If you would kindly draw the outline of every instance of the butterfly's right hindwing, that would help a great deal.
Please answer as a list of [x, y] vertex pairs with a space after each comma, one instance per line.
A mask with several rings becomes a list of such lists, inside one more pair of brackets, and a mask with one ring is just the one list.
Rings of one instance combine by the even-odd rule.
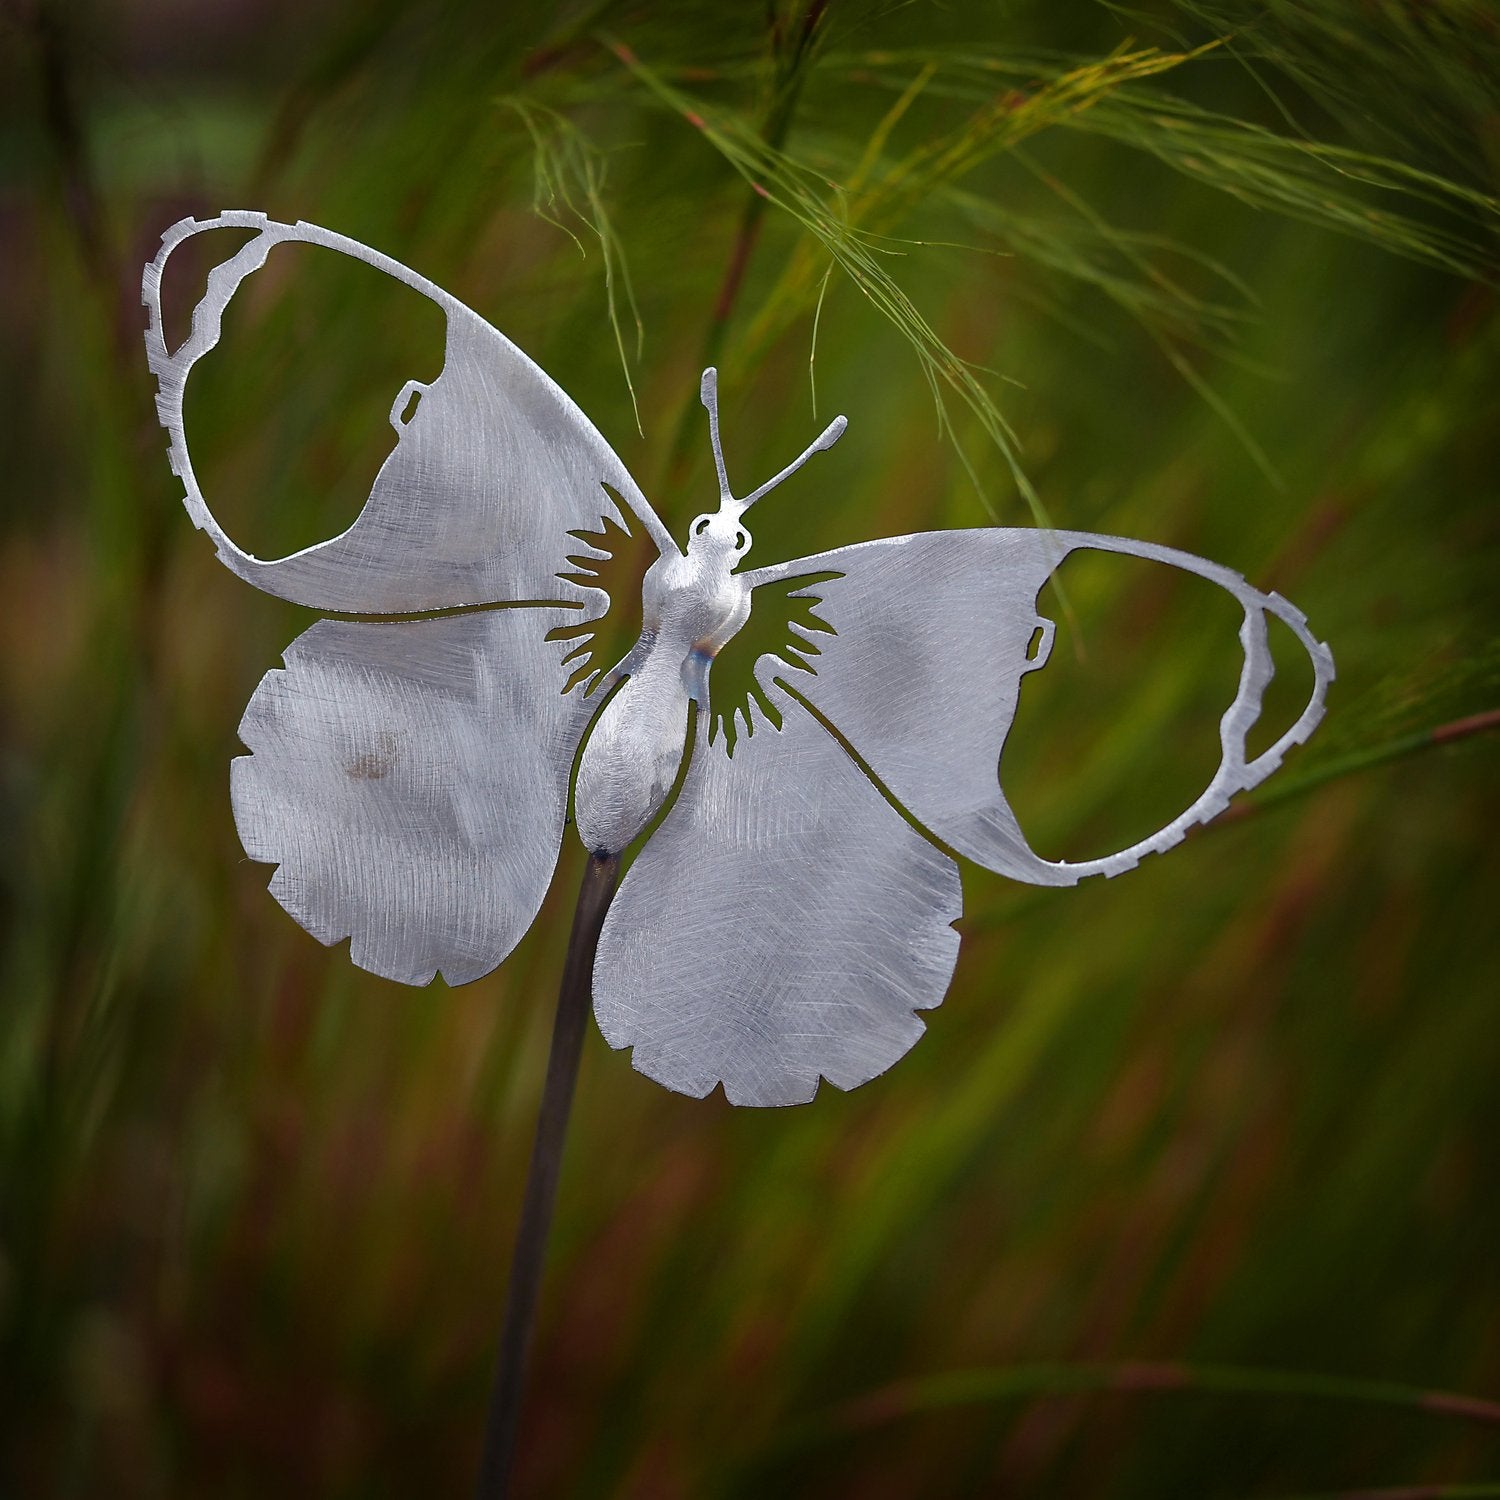
[[558, 856], [574, 754], [595, 704], [579, 687], [564, 695], [566, 643], [544, 637], [575, 614], [563, 608], [479, 611], [424, 621], [382, 622], [324, 621], [311, 627], [284, 652], [285, 668], [268, 673], [247, 706], [239, 734], [252, 753], [232, 762], [232, 802], [239, 835], [250, 858], [279, 866], [269, 889], [299, 923], [326, 945], [348, 937], [354, 963], [384, 977], [420, 986], [439, 973], [457, 985], [498, 966], [528, 929], [543, 899]]
[[885, 1071], [909, 1050], [925, 1029], [917, 1012], [940, 1004], [957, 960], [961, 890], [957, 866], [895, 811], [833, 737], [795, 699], [773, 687], [767, 695], [780, 727], [753, 706], [730, 755], [723, 735], [709, 743], [707, 712], [699, 712], [699, 740], [678, 799], [631, 866], [606, 918], [594, 969], [595, 1014], [611, 1046], [630, 1047], [635, 1068], [675, 1091], [701, 1097], [721, 1083], [731, 1104], [770, 1106], [807, 1102], [823, 1079], [849, 1090]]

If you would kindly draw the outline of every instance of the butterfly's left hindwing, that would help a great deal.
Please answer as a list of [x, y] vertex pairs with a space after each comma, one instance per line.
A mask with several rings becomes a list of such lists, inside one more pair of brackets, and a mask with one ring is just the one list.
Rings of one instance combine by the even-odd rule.
[[545, 894], [560, 849], [573, 757], [594, 705], [579, 687], [564, 695], [566, 643], [544, 637], [572, 611], [515, 608], [404, 622], [323, 621], [287, 648], [284, 669], [269, 672], [249, 702], [239, 733], [251, 753], [232, 763], [232, 801], [239, 835], [250, 858], [279, 866], [269, 889], [296, 920], [326, 945], [348, 938], [353, 962], [384, 977], [420, 986], [440, 972], [453, 985], [478, 978], [502, 962], [531, 924]]

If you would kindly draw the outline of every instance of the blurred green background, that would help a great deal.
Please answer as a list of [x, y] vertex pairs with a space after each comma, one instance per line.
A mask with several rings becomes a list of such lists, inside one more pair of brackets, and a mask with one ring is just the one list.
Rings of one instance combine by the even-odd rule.
[[[255, 684], [312, 616], [234, 580], [185, 517], [150, 405], [138, 271], [176, 218], [242, 206], [317, 222], [371, 243], [449, 288], [533, 354], [588, 410], [678, 534], [714, 492], [696, 374], [718, 361], [732, 476], [756, 484], [843, 410], [849, 436], [756, 513], [758, 562], [908, 529], [1051, 520], [1200, 550], [1297, 602], [1340, 665], [1321, 733], [1237, 813], [1119, 880], [1037, 892], [969, 867], [958, 977], [920, 1045], [883, 1079], [793, 1111], [745, 1112], [668, 1095], [589, 1035], [567, 1161], [520, 1454], [523, 1493], [553, 1497], [1500, 1495], [1500, 985], [1496, 981], [1496, 558], [1500, 23], [1491, 4], [1459, 0], [1087, 3], [457, 4], [15, 0], [0, 18], [0, 325], [7, 432], [0, 593], [5, 948], [0, 982], [0, 1492], [7, 1496], [394, 1496], [462, 1494], [470, 1483], [580, 852], [569, 843], [542, 918], [500, 972], [463, 990], [408, 991], [367, 976], [296, 928], [237, 846], [226, 793], [236, 722]], [[398, 285], [321, 252], [281, 251], [196, 377], [187, 415], [207, 494], [242, 545], [272, 554], [331, 535], [354, 516], [386, 447], [393, 391], [435, 367], [437, 323]], [[1045, 855], [1101, 853], [1158, 826], [1202, 786], [1239, 665], [1234, 608], [1206, 585], [1114, 558], [1069, 563], [1053, 662], [1029, 681], [1005, 770], [1021, 820]], [[1292, 646], [1266, 718], [1288, 723], [1308, 678]], [[168, 295], [180, 321], [197, 295], [187, 258]]]

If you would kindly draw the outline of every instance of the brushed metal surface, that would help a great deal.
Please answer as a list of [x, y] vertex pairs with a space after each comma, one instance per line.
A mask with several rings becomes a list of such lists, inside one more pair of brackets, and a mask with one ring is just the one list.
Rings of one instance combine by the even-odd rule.
[[[765, 568], [747, 569], [746, 510], [844, 432], [840, 416], [792, 463], [740, 500], [731, 493], [721, 441], [714, 370], [702, 376], [720, 497], [678, 547], [612, 451], [574, 404], [514, 345], [441, 289], [379, 253], [318, 227], [232, 212], [173, 226], [143, 278], [148, 354], [187, 510], [231, 570], [267, 592], [327, 611], [406, 614], [472, 603], [496, 607], [421, 621], [323, 621], [298, 638], [252, 696], [239, 732], [251, 752], [232, 763], [232, 808], [247, 854], [278, 867], [270, 890], [323, 943], [349, 938], [354, 963], [407, 984], [475, 979], [503, 960], [535, 917], [556, 862], [574, 761], [584, 741], [573, 798], [579, 835], [592, 853], [612, 858], [638, 838], [678, 780], [690, 713], [698, 732], [677, 799], [634, 861], [605, 920], [594, 974], [596, 1016], [607, 1040], [663, 1085], [699, 1097], [720, 1085], [735, 1104], [780, 1105], [810, 1100], [822, 1078], [849, 1089], [885, 1070], [913, 1044], [952, 978], [962, 898], [953, 851], [1015, 879], [1053, 886], [1120, 872], [1173, 843], [1269, 775], [1321, 719], [1334, 662], [1297, 609], [1222, 566], [1164, 546], [1078, 532], [996, 529], [927, 533], [867, 542]], [[437, 380], [396, 392], [391, 419], [399, 437], [359, 518], [340, 536], [277, 561], [253, 558], [227, 536], [209, 511], [189, 459], [181, 403], [192, 365], [217, 343], [224, 307], [277, 243], [305, 242], [355, 257], [435, 301], [447, 316], [446, 364]], [[1046, 663], [1054, 629], [1036, 602], [1049, 574], [1074, 549], [1111, 551], [1186, 570], [1225, 588], [1242, 606], [1240, 684], [1220, 726], [1221, 762], [1205, 791], [1169, 825], [1126, 849], [1089, 862], [1044, 861], [1031, 850], [1002, 792], [1002, 754], [1024, 676]], [[603, 615], [608, 596], [570, 573], [569, 557], [605, 555], [568, 534], [625, 522], [617, 496], [658, 547], [643, 587], [640, 638], [622, 660], [568, 690], [579, 645], [547, 634]], [[832, 635], [792, 624], [786, 645], [754, 665], [770, 714], [752, 702], [737, 735], [712, 736], [712, 665], [769, 583], [811, 601]], [[169, 352], [161, 332], [160, 281], [169, 253], [187, 237], [219, 226], [256, 234], [210, 273], [187, 340]], [[1268, 749], [1252, 758], [1245, 747], [1272, 672], [1268, 618], [1282, 619], [1307, 651], [1315, 678], [1306, 709]]]
[[295, 640], [284, 654], [285, 669], [269, 671], [251, 698], [239, 730], [250, 753], [231, 763], [231, 798], [239, 836], [250, 859], [278, 865], [269, 890], [299, 923], [326, 945], [350, 938], [350, 958], [363, 969], [407, 984], [424, 985], [439, 971], [451, 985], [474, 980], [498, 966], [528, 929], [544, 897], [559, 853], [574, 752], [595, 705], [580, 686], [563, 695], [565, 642], [545, 640], [546, 632], [572, 617], [565, 609], [499, 609], [413, 622], [321, 621]]
[[[143, 273], [148, 362], [158, 382], [157, 412], [169, 438], [170, 463], [183, 484], [189, 516], [214, 540], [221, 561], [236, 574], [269, 593], [313, 608], [352, 613], [408, 613], [468, 604], [559, 600], [600, 613], [608, 604], [603, 592], [560, 577], [569, 553], [603, 556], [566, 535], [571, 530], [598, 531], [603, 518], [629, 528], [604, 485], [620, 495], [660, 549], [677, 550], [622, 463], [574, 403], [539, 367], [493, 327], [435, 284], [353, 240], [306, 223], [289, 225], [237, 210], [203, 221], [184, 219], [165, 233], [160, 251]], [[445, 367], [430, 385], [408, 380], [392, 401], [391, 422], [398, 438], [361, 513], [343, 534], [278, 560], [259, 560], [236, 545], [213, 517], [192, 465], [182, 407], [192, 367], [219, 342], [223, 313], [240, 286], [283, 243], [305, 243], [336, 251], [384, 272], [436, 303], [446, 317]], [[173, 250], [192, 236], [217, 228], [254, 229], [256, 236], [208, 274], [206, 291], [192, 313], [191, 333], [175, 351], [166, 348], [160, 304], [162, 274]]]
[[[1112, 876], [1181, 841], [1190, 827], [1220, 814], [1236, 793], [1256, 786], [1279, 767], [1287, 750], [1306, 740], [1323, 716], [1327, 687], [1335, 676], [1331, 652], [1311, 635], [1303, 614], [1278, 595], [1261, 592], [1232, 570], [1170, 547], [1087, 533], [996, 528], [919, 534], [859, 544], [749, 573], [752, 585], [832, 571], [843, 575], [793, 592], [819, 601], [816, 612], [837, 634], [816, 636], [816, 657], [763, 655], [755, 669], [762, 684], [784, 679], [834, 725], [898, 802], [945, 844], [979, 864], [1011, 878], [1043, 885], [1071, 885], [1089, 874]], [[1025, 674], [1044, 665], [1051, 648], [1054, 622], [1037, 613], [1037, 593], [1058, 564], [1073, 550], [1104, 550], [1170, 565], [1214, 582], [1234, 596], [1245, 612], [1240, 632], [1243, 664], [1235, 697], [1220, 722], [1221, 761], [1205, 790], [1170, 824], [1124, 850], [1084, 862], [1046, 861], [1032, 852], [1001, 789], [1002, 752]], [[1314, 676], [1308, 704], [1293, 724], [1259, 755], [1248, 757], [1246, 743], [1274, 668], [1267, 637], [1268, 615], [1286, 622], [1308, 653]]]
[[595, 971], [595, 1014], [611, 1047], [631, 1047], [633, 1067], [675, 1091], [701, 1097], [721, 1083], [731, 1104], [771, 1106], [808, 1102], [822, 1077], [848, 1090], [882, 1073], [908, 1051], [925, 1029], [915, 1012], [940, 1004], [957, 960], [961, 890], [957, 866], [902, 819], [832, 736], [793, 697], [773, 688], [769, 695], [783, 722], [779, 731], [755, 707], [730, 756], [723, 736], [708, 744], [708, 713], [699, 711], [699, 742], [678, 799], [629, 869], [605, 921]]

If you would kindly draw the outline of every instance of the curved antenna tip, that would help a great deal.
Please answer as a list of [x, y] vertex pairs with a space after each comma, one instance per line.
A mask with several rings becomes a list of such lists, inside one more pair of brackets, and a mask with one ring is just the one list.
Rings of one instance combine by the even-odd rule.
[[761, 486], [739, 503], [742, 509], [747, 509], [753, 504], [799, 469], [814, 453], [827, 450], [834, 445], [847, 427], [847, 419], [840, 414], [802, 454], [778, 474]]
[[730, 501], [731, 496], [721, 443], [717, 394], [717, 372], [715, 367], [709, 366], [703, 372], [700, 383], [700, 401], [708, 413], [711, 443], [720, 493], [721, 505]]

